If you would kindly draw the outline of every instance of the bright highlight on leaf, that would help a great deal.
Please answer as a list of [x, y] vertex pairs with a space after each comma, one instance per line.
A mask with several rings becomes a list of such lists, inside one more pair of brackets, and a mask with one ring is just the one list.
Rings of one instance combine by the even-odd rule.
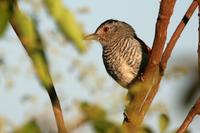
[[67, 38], [73, 42], [73, 43], [80, 52], [84, 52], [86, 49], [85, 44], [83, 42], [83, 35], [82, 31], [81, 31], [79, 26], [76, 21], [74, 16], [67, 8], [63, 6], [63, 4], [61, 0], [44, 0], [44, 2], [49, 12], [49, 13], [54, 19], [57, 24], [57, 25], [60, 30], [64, 35]]

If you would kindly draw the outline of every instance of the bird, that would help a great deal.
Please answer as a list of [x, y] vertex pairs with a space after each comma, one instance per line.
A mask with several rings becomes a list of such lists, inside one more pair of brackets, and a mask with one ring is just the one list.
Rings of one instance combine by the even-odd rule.
[[151, 49], [136, 35], [135, 31], [132, 27], [132, 26], [127, 23], [123, 21], [112, 19], [108, 19], [98, 26], [98, 27], [95, 32], [84, 37], [84, 40], [95, 40], [101, 43], [102, 49], [102, 56], [104, 65], [107, 72], [115, 81], [123, 87], [127, 88], [130, 84], [139, 79], [142, 79], [142, 75], [148, 63], [149, 57], [149, 56]]

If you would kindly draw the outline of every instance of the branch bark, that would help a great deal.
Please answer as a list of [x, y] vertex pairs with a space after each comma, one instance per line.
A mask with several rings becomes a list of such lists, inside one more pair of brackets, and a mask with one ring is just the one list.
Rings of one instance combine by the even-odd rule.
[[196, 0], [198, 3], [200, 6], [200, 0]]
[[174, 0], [162, 0], [161, 2], [159, 14], [156, 25], [155, 36], [152, 49], [152, 53], [150, 59], [150, 63], [149, 67], [157, 65], [161, 62], [160, 61], [162, 54], [164, 46], [166, 39], [167, 34], [167, 30], [170, 19], [173, 12], [173, 9], [176, 1]]

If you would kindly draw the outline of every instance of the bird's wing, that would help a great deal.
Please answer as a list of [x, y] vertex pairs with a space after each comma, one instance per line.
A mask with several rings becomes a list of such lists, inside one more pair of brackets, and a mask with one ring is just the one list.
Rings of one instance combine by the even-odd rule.
[[142, 61], [140, 66], [139, 73], [137, 74], [142, 74], [145, 70], [149, 60], [149, 55], [150, 57], [151, 50], [141, 39], [136, 36], [134, 38], [139, 42], [142, 48], [142, 52], [143, 50], [142, 55]]
[[145, 41], [143, 41], [139, 38], [136, 36], [135, 37], [139, 42], [141, 45], [144, 52], [148, 55], [150, 55], [151, 51], [151, 48], [148, 47], [144, 42]]

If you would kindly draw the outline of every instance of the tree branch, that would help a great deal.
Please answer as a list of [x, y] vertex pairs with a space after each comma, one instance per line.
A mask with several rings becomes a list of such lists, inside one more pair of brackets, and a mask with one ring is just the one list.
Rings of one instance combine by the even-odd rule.
[[128, 94], [129, 98], [129, 103], [126, 108], [125, 113], [125, 117], [123, 126], [126, 128], [128, 133], [133, 133], [137, 132], [139, 128], [140, 128], [145, 115], [159, 87], [159, 85], [162, 75], [160, 72], [160, 62], [164, 46], [166, 39], [168, 25], [171, 17], [176, 0], [162, 0], [161, 3], [158, 17], [156, 25], [155, 36], [149, 62], [143, 77], [145, 81], [138, 81], [132, 85], [130, 86]]
[[163, 54], [161, 62], [161, 66], [163, 70], [166, 68], [167, 62], [169, 58], [171, 55], [173, 49], [177, 41], [180, 36], [180, 35], [185, 27], [189, 20], [193, 14], [198, 5], [198, 2], [197, 1], [193, 1], [192, 3], [185, 14], [181, 21], [177, 27], [170, 40], [168, 43], [168, 44]]
[[[167, 30], [170, 19], [173, 12], [173, 10], [176, 0], [162, 0], [161, 2], [159, 14], [156, 25], [155, 36], [152, 49], [152, 53], [150, 59], [150, 64], [159, 64], [162, 54], [166, 39], [167, 34]], [[148, 66], [151, 67], [151, 66], [152, 65]]]

